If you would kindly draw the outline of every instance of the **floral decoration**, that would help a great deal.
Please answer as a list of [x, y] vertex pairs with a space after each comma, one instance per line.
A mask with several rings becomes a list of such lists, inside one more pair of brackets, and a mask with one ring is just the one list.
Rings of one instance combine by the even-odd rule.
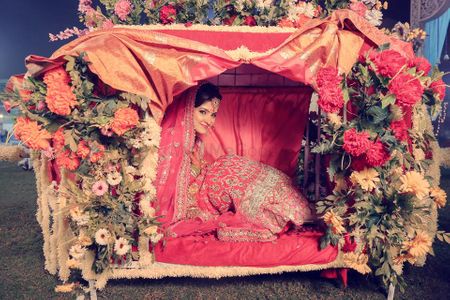
[[[146, 113], [148, 99], [108, 88], [98, 82], [97, 77], [90, 72], [82, 54], [78, 57], [65, 57], [67, 62], [62, 66], [48, 70], [39, 78], [30, 77], [25, 83], [27, 89], [1, 94], [1, 99], [6, 101], [13, 107], [20, 108], [22, 115], [15, 120], [14, 133], [17, 138], [31, 149], [41, 151], [49, 160], [53, 160], [67, 178], [67, 184], [61, 185], [56, 193], [67, 200], [67, 208], [62, 212], [76, 238], [69, 242], [67, 267], [74, 269], [79, 269], [88, 252], [95, 257], [92, 267], [97, 274], [108, 270], [112, 264], [124, 264], [134, 260], [139, 260], [137, 249], [139, 240], [147, 238], [151, 242], [156, 243], [163, 237], [159, 229], [155, 211], [151, 203], [155, 198], [155, 189], [152, 184], [155, 176], [156, 166], [152, 161], [156, 161], [157, 149], [159, 144], [160, 126]], [[123, 17], [128, 7], [126, 3], [122, 3], [116, 7], [118, 15]], [[70, 290], [68, 285], [56, 288], [61, 291]]]
[[[423, 105], [427, 105], [434, 116], [440, 112], [445, 86], [442, 81], [442, 73], [435, 69], [423, 58], [416, 57], [410, 59], [384, 45], [377, 50], [368, 51], [353, 67], [350, 73], [345, 76], [337, 77], [337, 71], [326, 67], [320, 71], [316, 79], [319, 109], [329, 122], [321, 122], [321, 135], [311, 152], [324, 155], [328, 173], [325, 179], [331, 187], [327, 196], [326, 189], [322, 189], [323, 198], [316, 202], [317, 213], [321, 215], [327, 230], [321, 241], [321, 248], [331, 243], [345, 248], [351, 241], [356, 243], [355, 256], [364, 255], [368, 257], [367, 264], [386, 284], [403, 285], [401, 274], [403, 263], [408, 262], [414, 264], [423, 262], [427, 254], [432, 253], [431, 247], [436, 231], [430, 216], [432, 211], [445, 205], [447, 196], [427, 175], [427, 170], [432, 161], [430, 142], [434, 141], [433, 132], [414, 130], [411, 115], [419, 113]], [[330, 109], [329, 101], [324, 101], [322, 97], [324, 84], [344, 95], [343, 103]], [[446, 239], [445, 233], [440, 232], [439, 239]]]
[[316, 18], [323, 18], [331, 14], [335, 9], [351, 9], [369, 21], [373, 26], [380, 26], [383, 17], [382, 10], [388, 8], [387, 1], [383, 2], [376, 0], [324, 0], [220, 0], [216, 1], [200, 0], [188, 0], [182, 1], [164, 0], [160, 1], [150, 0], [99, 0], [99, 5], [94, 8], [92, 0], [79, 0], [78, 12], [80, 20], [84, 25], [84, 30], [76, 27], [66, 29], [57, 34], [49, 34], [50, 41], [62, 40], [83, 35], [93, 30], [110, 28], [115, 25], [178, 24], [184, 24], [188, 27], [194, 24], [246, 26], [262, 26], [299, 27], [309, 20]]

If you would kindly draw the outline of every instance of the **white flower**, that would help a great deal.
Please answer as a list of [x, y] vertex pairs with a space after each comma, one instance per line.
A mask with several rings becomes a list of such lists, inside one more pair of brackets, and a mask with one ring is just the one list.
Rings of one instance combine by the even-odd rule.
[[155, 215], [155, 210], [150, 204], [148, 201], [140, 201], [140, 210], [143, 214], [144, 216], [149, 217], [154, 217]]
[[237, 11], [242, 11], [244, 8], [244, 6], [247, 1], [248, 0], [237, 0], [235, 4], [235, 5]]
[[86, 250], [87, 249], [79, 244], [76, 244], [72, 246], [69, 251], [70, 256], [71, 256], [76, 260], [82, 259], [85, 254]]
[[111, 236], [108, 230], [101, 228], [103, 229], [99, 229], [95, 234], [95, 240], [97, 244], [102, 245], [107, 245]]
[[377, 0], [363, 0], [362, 2], [367, 5], [374, 6], [376, 4]]
[[72, 220], [76, 222], [78, 226], [82, 226], [87, 225], [90, 219], [89, 215], [85, 213], [77, 206], [76, 206], [70, 209], [70, 215], [72, 219]]
[[374, 9], [370, 10], [367, 10], [365, 14], [365, 16], [366, 20], [374, 26], [378, 26], [381, 25], [383, 16], [383, 14], [381, 11]]
[[150, 239], [152, 243], [156, 243], [160, 241], [163, 236], [163, 234], [155, 234], [157, 235], [152, 235], [150, 238]]
[[127, 254], [130, 249], [131, 248], [128, 241], [122, 237], [115, 241], [114, 248], [115, 253], [120, 256]]
[[155, 235], [157, 233], [158, 227], [156, 225], [152, 225], [152, 226], [147, 227], [143, 232], [148, 235]]
[[425, 159], [426, 158], [425, 154], [423, 150], [419, 148], [414, 148], [413, 150], [413, 154], [414, 158], [418, 161], [421, 161]]
[[310, 2], [308, 3], [302, 2], [305, 3], [305, 8], [304, 15], [310, 18], [313, 18], [315, 16], [316, 10], [315, 6]]
[[305, 13], [305, 7], [303, 6], [293, 6], [289, 8], [287, 15], [288, 19], [292, 22], [294, 22], [298, 20], [299, 16]]
[[261, 10], [265, 9], [269, 9], [272, 4], [273, 0], [256, 0], [256, 4], [255, 2], [256, 8], [262, 9]]
[[92, 240], [86, 233], [82, 230], [81, 229], [78, 238], [78, 242], [83, 246], [90, 246], [92, 244]]
[[107, 181], [111, 186], [115, 186], [119, 184], [122, 180], [122, 177], [120, 173], [116, 171], [115, 172], [109, 173], [107, 176]]
[[149, 147], [158, 147], [160, 143], [161, 135], [161, 128], [153, 118], [149, 118], [144, 121], [144, 122], [143, 126], [144, 130], [140, 139], [139, 140], [144, 146]]
[[129, 174], [135, 175], [137, 170], [134, 166], [129, 166], [131, 165], [125, 167], [125, 171], [128, 175]]

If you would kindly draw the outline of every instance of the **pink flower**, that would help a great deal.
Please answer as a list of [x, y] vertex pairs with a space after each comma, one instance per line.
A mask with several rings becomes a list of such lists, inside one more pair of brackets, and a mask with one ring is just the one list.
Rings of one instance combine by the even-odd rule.
[[410, 67], [416, 67], [417, 71], [422, 71], [425, 76], [429, 73], [431, 69], [431, 65], [426, 58], [422, 57], [415, 57], [409, 62]]
[[396, 121], [392, 121], [390, 127], [393, 133], [397, 140], [402, 141], [407, 141], [409, 136], [408, 133], [408, 129], [404, 119], [403, 119]]
[[78, 11], [83, 14], [87, 13], [88, 12], [93, 9], [91, 5], [92, 5], [92, 0], [79, 0], [79, 2]]
[[114, 23], [110, 20], [108, 20], [110, 19], [106, 20], [102, 23], [101, 28], [104, 29], [110, 29], [114, 27]]
[[350, 4], [350, 9], [355, 12], [359, 15], [364, 17], [367, 10], [367, 8], [365, 4], [361, 2], [357, 1], [359, 2], [354, 2]]
[[393, 77], [400, 71], [402, 67], [408, 63], [407, 59], [398, 52], [394, 50], [385, 50], [381, 52], [370, 52], [369, 57], [375, 65], [377, 70], [376, 71], [383, 76], [388, 77]]
[[369, 139], [369, 133], [365, 131], [359, 132], [354, 128], [352, 128], [344, 132], [343, 142], [344, 142], [343, 148], [345, 151], [353, 156], [358, 156], [364, 153], [368, 150], [371, 145], [371, 141]]
[[390, 82], [388, 87], [390, 92], [396, 96], [396, 104], [403, 107], [411, 107], [421, 100], [424, 90], [420, 80], [411, 75], [407, 73], [402, 73], [397, 76]]
[[252, 16], [248, 16], [244, 18], [243, 24], [244, 24], [248, 26], [256, 26], [257, 24], [257, 23], [254, 17]]
[[337, 69], [333, 67], [323, 67], [317, 74], [316, 81], [318, 88], [319, 99], [318, 102], [319, 107], [324, 111], [330, 113], [335, 113], [339, 112], [344, 105], [343, 93], [339, 85], [341, 84], [342, 78], [338, 73]]
[[108, 185], [104, 180], [100, 180], [96, 182], [95, 182], [92, 187], [92, 191], [93, 191], [95, 195], [100, 196], [104, 195], [108, 190]]
[[166, 5], [161, 8], [159, 13], [159, 17], [162, 24], [170, 24], [174, 22], [175, 22], [177, 13], [176, 9], [173, 5], [169, 4], [170, 5]]
[[46, 107], [46, 105], [44, 101], [39, 101], [36, 108], [38, 111], [41, 111], [45, 109]]
[[127, 17], [131, 12], [132, 8], [132, 6], [129, 0], [120, 0], [115, 4], [114, 11], [115, 13], [121, 21], [125, 21]]
[[50, 147], [48, 148], [47, 149], [42, 151], [41, 153], [46, 157], [51, 160], [55, 159], [56, 156], [54, 148]]
[[366, 156], [366, 160], [370, 166], [375, 167], [384, 165], [389, 158], [389, 154], [384, 146], [381, 141], [378, 140], [374, 143], [373, 143], [367, 151], [365, 155]]
[[8, 111], [8, 114], [11, 110], [12, 106], [10, 102], [9, 101], [5, 101], [4, 100], [3, 105], [7, 113]]
[[319, 97], [318, 104], [321, 109], [325, 112], [330, 113], [336, 113], [340, 111], [344, 105], [344, 102], [343, 93], [339, 86], [335, 86], [333, 87], [322, 87], [319, 91]]
[[324, 67], [319, 70], [317, 74], [316, 81], [319, 88], [326, 86], [336, 86], [340, 84], [343, 78], [338, 74], [338, 70], [336, 68], [328, 66], [329, 67]]
[[108, 125], [106, 125], [100, 129], [101, 133], [105, 136], [111, 137], [113, 134], [113, 132], [110, 126]]
[[437, 95], [439, 100], [442, 101], [444, 100], [445, 96], [446, 89], [446, 85], [443, 81], [442, 79], [438, 80], [437, 80], [431, 83], [430, 87], [433, 91], [433, 93]]

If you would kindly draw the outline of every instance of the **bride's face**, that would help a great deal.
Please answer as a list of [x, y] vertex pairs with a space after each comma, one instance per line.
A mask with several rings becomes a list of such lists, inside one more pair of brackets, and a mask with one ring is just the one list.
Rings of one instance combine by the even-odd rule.
[[199, 134], [206, 134], [210, 128], [214, 125], [220, 101], [214, 98], [214, 99], [205, 102], [199, 106], [194, 108], [194, 130]]

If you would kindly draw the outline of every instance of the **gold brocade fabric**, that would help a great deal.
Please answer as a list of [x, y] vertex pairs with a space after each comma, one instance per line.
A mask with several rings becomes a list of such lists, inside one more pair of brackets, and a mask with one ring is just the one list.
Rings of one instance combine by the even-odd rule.
[[[122, 26], [108, 30], [100, 30], [90, 33], [67, 44], [55, 52], [50, 59], [37, 56], [29, 56], [26, 61], [29, 75], [37, 76], [57, 64], [62, 64], [64, 55], [76, 55], [85, 52], [90, 63], [90, 68], [102, 81], [116, 89], [144, 96], [150, 99], [150, 109], [156, 120], [160, 123], [168, 105], [173, 101], [173, 97], [200, 81], [217, 75], [228, 69], [234, 68], [243, 63], [250, 63], [274, 73], [284, 76], [292, 80], [315, 86], [314, 78], [318, 70], [324, 66], [334, 66], [343, 72], [348, 72], [357, 59], [364, 42], [380, 45], [389, 42], [393, 43], [393, 48], [408, 55], [411, 53], [408, 44], [393, 40], [371, 25], [363, 18], [348, 9], [335, 12], [325, 20], [313, 19], [293, 33], [283, 42], [268, 51], [260, 52], [245, 51], [245, 38], [241, 50], [228, 52], [211, 45], [152, 30], [145, 27], [141, 28], [134, 26]], [[226, 39], [228, 32], [215, 30], [213, 26], [209, 32], [204, 29], [198, 34], [211, 34], [211, 39]], [[261, 39], [261, 33], [250, 33], [256, 39]]]

